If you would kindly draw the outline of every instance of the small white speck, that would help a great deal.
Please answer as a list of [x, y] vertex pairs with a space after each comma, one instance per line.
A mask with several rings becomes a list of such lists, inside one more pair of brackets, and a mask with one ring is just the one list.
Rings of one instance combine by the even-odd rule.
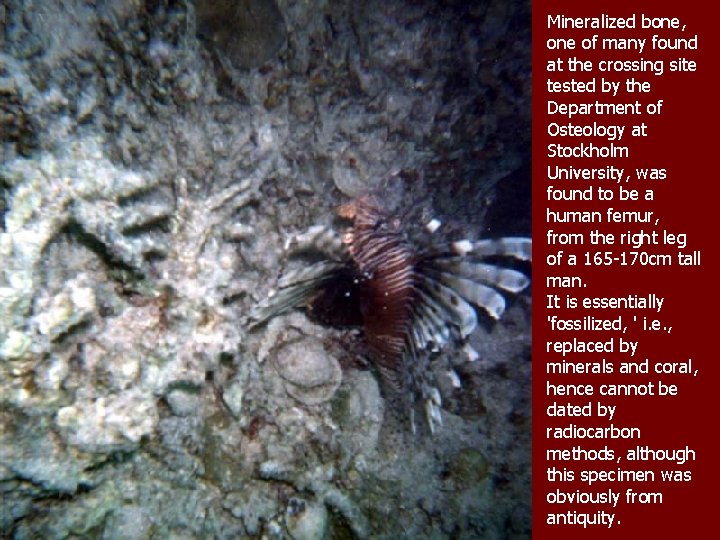
[[455, 252], [462, 256], [464, 256], [471, 252], [473, 248], [472, 242], [468, 240], [462, 240], [453, 242], [452, 246]]
[[426, 230], [431, 234], [435, 232], [441, 225], [441, 223], [438, 219], [434, 218], [433, 217], [425, 226]]
[[466, 355], [469, 362], [473, 362], [477, 360], [478, 360], [479, 356], [478, 352], [472, 347], [468, 344], [466, 344], [463, 348], [463, 350]]
[[449, 371], [448, 369], [448, 376], [450, 379], [451, 383], [454, 388], [461, 388], [461, 383], [460, 379], [458, 375], [454, 370], [450, 369]]
[[275, 139], [272, 128], [268, 123], [259, 127], [257, 131], [257, 145], [261, 151], [265, 151], [269, 149], [273, 146]]

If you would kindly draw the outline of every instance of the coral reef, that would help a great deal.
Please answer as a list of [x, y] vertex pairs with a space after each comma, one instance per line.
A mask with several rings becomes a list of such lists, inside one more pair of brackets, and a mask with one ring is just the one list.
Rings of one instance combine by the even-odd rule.
[[323, 244], [330, 250], [338, 239], [321, 235], [332, 227], [335, 206], [365, 191], [380, 190], [390, 205], [408, 209], [411, 237], [434, 217], [443, 224], [436, 233], [444, 241], [529, 234], [530, 2], [341, 1], [312, 3], [289, 0], [142, 2], [123, 0], [109, 2], [8, 0], [0, 10], [5, 29], [0, 62], [0, 537], [200, 538], [527, 538], [530, 524], [529, 298], [511, 301], [502, 321], [483, 320], [468, 338], [477, 361], [465, 362], [466, 352], [452, 347], [442, 354], [455, 367], [457, 382], [437, 373], [444, 406], [443, 429], [434, 437], [414, 437], [403, 425], [397, 406], [366, 361], [367, 346], [353, 329], [315, 324], [303, 312], [289, 312], [256, 329], [247, 324], [251, 308], [269, 292], [282, 290], [284, 268], [299, 276], [317, 262], [306, 248]]

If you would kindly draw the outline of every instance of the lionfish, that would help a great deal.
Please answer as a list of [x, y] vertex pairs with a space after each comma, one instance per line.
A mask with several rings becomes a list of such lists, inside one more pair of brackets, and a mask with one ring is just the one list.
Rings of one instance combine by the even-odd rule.
[[[388, 387], [402, 399], [409, 412], [412, 430], [415, 431], [414, 412], [418, 406], [422, 406], [432, 434], [441, 424], [441, 396], [430, 368], [430, 354], [452, 341], [464, 344], [470, 361], [478, 356], [465, 341], [477, 326], [478, 320], [474, 306], [483, 310], [493, 319], [499, 319], [505, 308], [506, 300], [497, 290], [518, 294], [530, 284], [523, 272], [487, 262], [505, 258], [531, 262], [531, 238], [509, 237], [476, 241], [460, 240], [443, 247], [420, 251], [407, 239], [403, 221], [386, 210], [375, 195], [366, 195], [339, 207], [338, 216], [350, 221], [352, 225], [342, 238], [323, 226], [315, 226], [293, 240], [298, 250], [315, 249], [326, 254], [329, 258], [280, 277], [278, 292], [255, 307], [250, 316], [253, 327], [298, 305], [308, 306], [311, 312], [325, 314], [329, 305], [340, 303], [346, 312], [340, 316], [347, 323], [356, 323], [362, 326], [372, 362]], [[425, 226], [432, 233], [440, 224], [434, 219]]]

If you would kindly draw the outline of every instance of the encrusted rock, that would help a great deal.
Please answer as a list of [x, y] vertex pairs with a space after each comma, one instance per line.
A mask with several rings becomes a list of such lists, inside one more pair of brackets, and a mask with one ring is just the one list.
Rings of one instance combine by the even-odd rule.
[[172, 412], [177, 416], [189, 416], [197, 413], [202, 403], [201, 397], [197, 391], [182, 389], [178, 388], [168, 392], [165, 398]]
[[28, 352], [32, 343], [31, 337], [17, 330], [13, 329], [8, 332], [4, 340], [0, 346], [0, 358], [11, 360], [15, 360], [23, 358]]
[[74, 326], [91, 317], [96, 308], [95, 295], [94, 290], [90, 287], [79, 285], [88, 279], [81, 277], [67, 283], [65, 290], [51, 298], [41, 298], [36, 301], [35, 309], [40, 313], [34, 320], [39, 334], [47, 336], [52, 340], [66, 332]]
[[384, 404], [377, 381], [370, 372], [351, 370], [347, 375], [345, 382], [332, 400], [332, 418], [342, 430], [345, 450], [351, 455], [360, 452], [369, 453], [377, 447], [379, 433], [383, 422]]
[[466, 489], [475, 486], [487, 478], [489, 471], [489, 463], [483, 453], [473, 448], [465, 448], [458, 452], [452, 459], [448, 467], [448, 477], [455, 481], [457, 485]]
[[326, 507], [322, 504], [296, 498], [290, 500], [286, 510], [286, 525], [291, 537], [295, 540], [321, 540], [326, 537], [328, 525], [328, 513]]
[[222, 398], [232, 414], [237, 418], [239, 418], [242, 411], [242, 403], [244, 391], [243, 389], [244, 385], [241, 381], [235, 381], [223, 390]]
[[155, 187], [157, 180], [130, 171], [117, 168], [104, 154], [102, 141], [98, 138], [85, 138], [67, 142], [57, 153], [43, 153], [32, 159], [16, 159], [0, 166], [0, 175], [10, 188], [8, 209], [4, 216], [5, 225], [0, 234], [0, 252], [3, 262], [3, 272], [0, 276], [0, 351], [4, 358], [16, 358], [23, 354], [25, 340], [16, 333], [26, 326], [22, 318], [28, 316], [35, 300], [34, 332], [35, 352], [48, 348], [47, 340], [51, 341], [92, 315], [96, 308], [95, 294], [88, 276], [80, 275], [64, 284], [62, 291], [46, 291], [35, 298], [39, 282], [39, 272], [45, 247], [69, 224], [74, 224], [101, 243], [105, 243], [109, 256], [137, 269], [145, 267], [144, 254], [157, 248], [162, 251], [157, 244], [145, 236], [130, 238], [123, 233], [128, 226], [138, 226], [165, 216], [170, 209], [163, 205], [149, 207], [123, 204], [119, 202]]
[[113, 509], [106, 522], [102, 538], [104, 540], [142, 540], [152, 538], [153, 523], [153, 519], [147, 509], [134, 505], [125, 505], [118, 508]]
[[282, 14], [274, 0], [241, 0], [237, 1], [219, 0], [197, 0], [198, 28], [200, 35], [208, 39], [218, 48], [218, 52], [226, 56], [235, 68], [244, 69], [260, 66], [271, 58], [280, 49], [286, 38], [285, 26]]
[[327, 353], [319, 340], [307, 337], [286, 344], [277, 350], [274, 356], [274, 366], [278, 373], [285, 383], [285, 388], [289, 395], [301, 402], [310, 405], [322, 403], [328, 400], [334, 395], [342, 380], [342, 371], [337, 360]]
[[247, 489], [241, 492], [229, 492], [223, 503], [224, 508], [228, 509], [234, 517], [242, 519], [245, 528], [249, 534], [254, 535], [259, 533], [262, 522], [266, 522], [278, 512], [278, 504], [276, 497], [272, 497], [264, 494], [261, 483], [257, 482], [251, 482], [247, 484]]
[[367, 166], [365, 157], [349, 149], [343, 152], [336, 157], [333, 163], [332, 174], [335, 185], [342, 193], [350, 197], [357, 197], [367, 192], [376, 186], [371, 181]]
[[138, 391], [130, 391], [122, 394], [76, 402], [75, 405], [64, 407], [58, 410], [56, 422], [69, 443], [87, 451], [104, 451], [115, 448], [119, 449], [136, 447], [142, 436], [150, 434], [156, 428], [158, 416], [154, 401]]

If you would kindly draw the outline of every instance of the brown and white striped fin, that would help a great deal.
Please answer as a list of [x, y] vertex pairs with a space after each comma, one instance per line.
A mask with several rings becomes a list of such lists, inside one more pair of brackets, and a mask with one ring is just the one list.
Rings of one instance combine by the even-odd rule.
[[473, 332], [477, 324], [477, 316], [472, 306], [457, 293], [431, 276], [424, 273], [417, 273], [418, 300], [420, 304], [426, 304], [432, 310], [438, 313], [445, 321], [458, 327], [461, 337], [464, 338]]
[[464, 240], [457, 241], [452, 243], [452, 250], [459, 255], [464, 256], [471, 254], [476, 257], [499, 256], [513, 257], [519, 260], [527, 261], [531, 261], [532, 251], [532, 239], [524, 237], [504, 237], [496, 239], [488, 239], [476, 241]]
[[502, 295], [493, 288], [474, 281], [445, 272], [441, 272], [437, 274], [437, 279], [467, 301], [485, 310], [489, 315], [495, 319], [499, 319], [506, 307], [506, 302]]
[[413, 320], [413, 326], [417, 325], [425, 338], [422, 343], [416, 343], [418, 350], [423, 350], [430, 342], [438, 346], [442, 346], [448, 342], [450, 338], [450, 333], [447, 323], [447, 318], [441, 315], [441, 308], [430, 298], [418, 290], [418, 300], [415, 304], [413, 310], [414, 315]]
[[414, 342], [410, 341], [403, 359], [406, 367], [406, 390], [404, 398], [410, 413], [410, 420], [413, 433], [417, 430], [414, 421], [416, 408], [421, 405], [431, 434], [435, 434], [436, 430], [442, 426], [442, 415], [441, 411], [442, 401], [440, 392], [436, 386], [429, 364], [428, 352], [416, 350]]
[[466, 258], [455, 257], [440, 258], [429, 261], [426, 265], [431, 269], [435, 269], [486, 284], [515, 294], [521, 292], [530, 284], [530, 280], [522, 272], [485, 263], [471, 261]]

